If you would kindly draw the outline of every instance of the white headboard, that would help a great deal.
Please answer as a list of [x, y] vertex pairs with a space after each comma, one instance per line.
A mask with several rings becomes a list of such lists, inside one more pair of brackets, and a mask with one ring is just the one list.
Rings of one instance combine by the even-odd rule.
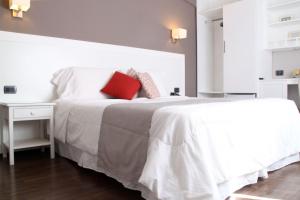
[[[179, 87], [183, 96], [185, 93], [185, 55], [172, 53], [150, 50], [113, 45], [89, 42], [65, 39], [32, 35], [0, 31], [0, 101], [47, 101], [55, 99], [55, 93], [50, 82], [53, 73], [60, 69], [70, 67], [83, 67], [114, 68], [127, 69], [131, 67], [141, 71], [160, 72], [162, 80], [165, 85], [167, 90], [171, 92], [174, 87]], [[3, 89], [4, 85], [15, 85], [17, 88], [17, 94], [4, 94]]]

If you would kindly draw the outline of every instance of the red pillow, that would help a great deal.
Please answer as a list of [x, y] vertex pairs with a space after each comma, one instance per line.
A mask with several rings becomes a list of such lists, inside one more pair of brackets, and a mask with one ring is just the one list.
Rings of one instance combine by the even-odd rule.
[[111, 79], [101, 91], [102, 92], [108, 95], [116, 98], [123, 99], [131, 100], [141, 87], [141, 83], [137, 80], [125, 74], [119, 72], [115, 72]]

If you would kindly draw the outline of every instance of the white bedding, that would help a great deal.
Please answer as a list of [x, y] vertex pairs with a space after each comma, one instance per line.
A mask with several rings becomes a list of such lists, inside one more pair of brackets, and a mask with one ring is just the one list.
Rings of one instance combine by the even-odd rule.
[[107, 105], [111, 105], [117, 103], [132, 103], [141, 102], [146, 103], [168, 101], [174, 101], [180, 99], [185, 99], [188, 97], [164, 97], [152, 100], [145, 98], [137, 98], [130, 101], [129, 100], [113, 99], [91, 99], [87, 100], [81, 99], [80, 100], [70, 99], [56, 100], [55, 117], [55, 138], [64, 143], [71, 144], [77, 148], [81, 149], [93, 155], [96, 155], [98, 151], [98, 142], [100, 131], [101, 123], [103, 112]]
[[[230, 189], [219, 188], [221, 184], [248, 174], [266, 171], [268, 167], [280, 160], [300, 152], [300, 116], [295, 104], [291, 101], [276, 99], [266, 99], [264, 100], [246, 100], [242, 101], [182, 106], [172, 106], [161, 108], [155, 112], [152, 121], [147, 159], [140, 181], [143, 185], [149, 189], [160, 199], [221, 199], [227, 196]], [[92, 155], [96, 155], [98, 148], [98, 141], [102, 114], [105, 107], [113, 103], [123, 103], [128, 101], [122, 100], [76, 101], [68, 101], [58, 101], [55, 117], [55, 135], [58, 140], [72, 145]], [[144, 99], [137, 99], [135, 101], [151, 102]], [[155, 101], [167, 101], [170, 99], [164, 98]]]
[[277, 161], [281, 159], [300, 152], [300, 116], [294, 102], [280, 99], [266, 99], [262, 100], [247, 100], [243, 101], [171, 107], [162, 108], [154, 114], [150, 133], [151, 137], [148, 149], [147, 161], [139, 182], [145, 185], [161, 199], [221, 199], [217, 186], [227, 180], [267, 168]]

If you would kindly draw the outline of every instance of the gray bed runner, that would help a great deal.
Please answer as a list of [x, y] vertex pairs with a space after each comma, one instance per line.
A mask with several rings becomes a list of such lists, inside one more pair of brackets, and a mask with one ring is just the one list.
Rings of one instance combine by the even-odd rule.
[[177, 101], [153, 103], [136, 103], [114, 104], [109, 106], [104, 110], [101, 127], [98, 149], [98, 166], [110, 173], [120, 178], [125, 181], [132, 183], [137, 183], [139, 178], [141, 175], [146, 159], [148, 146], [149, 132], [153, 115], [156, 110], [166, 106], [185, 105], [208, 103], [229, 101], [231, 100], [217, 99], [203, 99], [191, 98], [193, 99], [188, 99]]

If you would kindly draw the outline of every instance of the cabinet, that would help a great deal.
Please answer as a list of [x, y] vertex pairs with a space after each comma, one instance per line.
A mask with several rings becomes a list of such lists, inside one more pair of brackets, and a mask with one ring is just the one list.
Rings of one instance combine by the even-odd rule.
[[258, 5], [257, 1], [253, 0], [245, 0], [230, 4], [225, 5], [223, 9], [225, 53], [224, 51], [224, 93], [257, 93], [258, 75], [258, 53], [259, 49], [258, 40], [259, 35], [258, 34], [259, 28], [256, 20], [258, 9], [256, 9]]
[[289, 51], [297, 49], [300, 49], [300, 0], [281, 0], [274, 2], [269, 0], [267, 7], [267, 17], [268, 15], [267, 24], [267, 38], [266, 49], [270, 50], [274, 52], [283, 51]]
[[[0, 103], [0, 122], [1, 126], [0, 128], [1, 144], [3, 156], [5, 159], [7, 156], [7, 151], [9, 154], [9, 159], [10, 165], [14, 165], [14, 151], [24, 149], [40, 147], [50, 147], [50, 152], [51, 158], [55, 157], [54, 145], [53, 122], [53, 117], [54, 103]], [[40, 136], [36, 138], [24, 139], [15, 140], [14, 127], [16, 122], [36, 121], [40, 121]], [[47, 123], [47, 134], [45, 134], [44, 125], [45, 120]]]
[[263, 61], [264, 48], [263, 41], [264, 36], [263, 31], [263, 24], [260, 19], [263, 15], [263, 4], [258, 0], [243, 0], [224, 5], [223, 7], [202, 12], [197, 12], [198, 36], [198, 93], [226, 93], [254, 94], [258, 93], [259, 71]]
[[261, 98], [280, 98], [287, 99], [288, 97], [288, 85], [287, 81], [283, 80], [273, 80], [269, 81], [260, 81], [259, 86], [259, 93], [258, 97]]

